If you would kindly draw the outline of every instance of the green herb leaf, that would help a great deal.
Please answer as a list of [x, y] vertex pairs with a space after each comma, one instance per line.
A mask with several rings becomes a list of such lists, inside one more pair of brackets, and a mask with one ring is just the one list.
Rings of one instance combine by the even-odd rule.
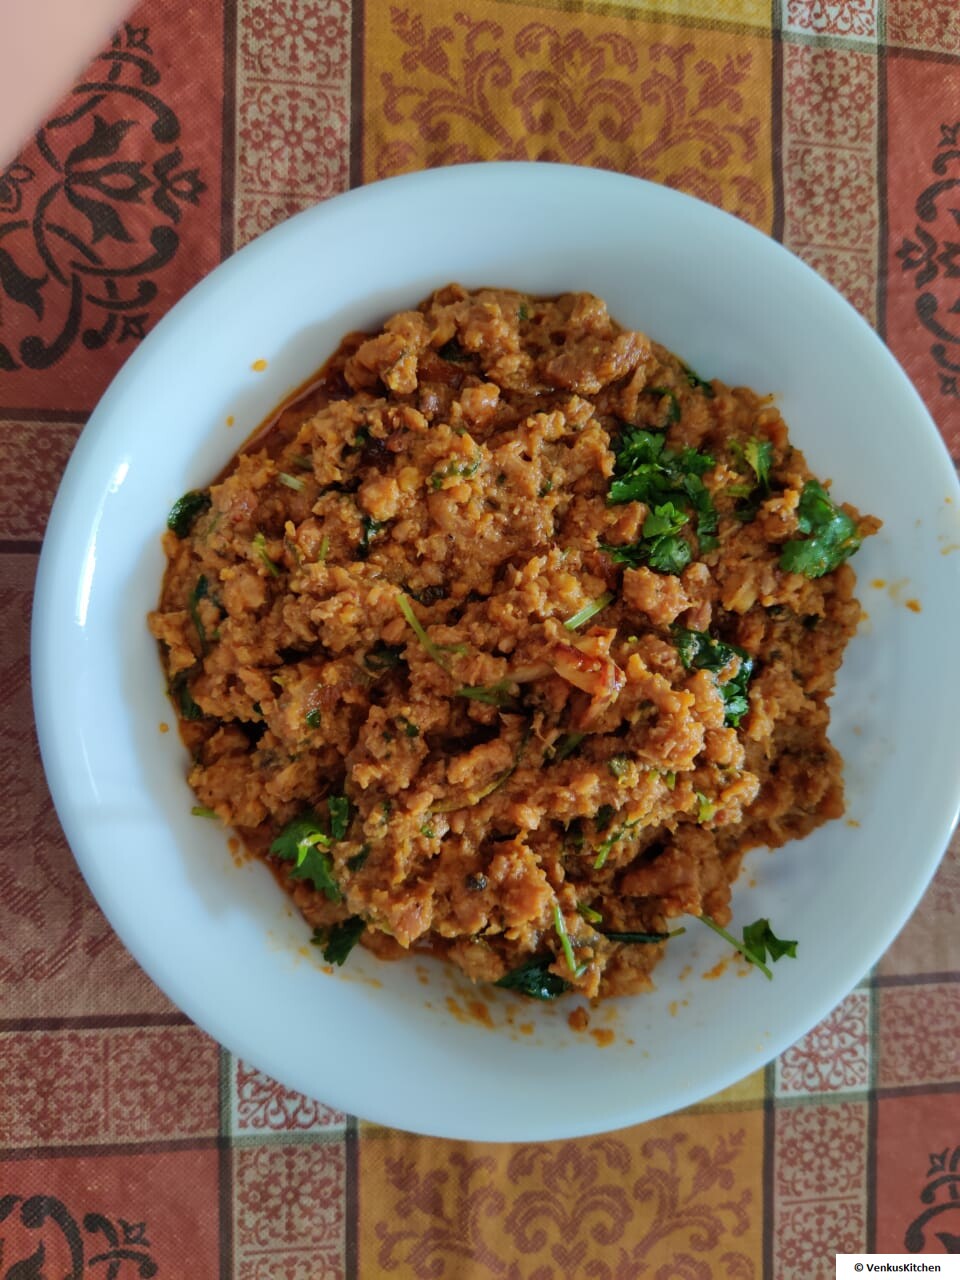
[[181, 671], [171, 682], [169, 686], [169, 693], [176, 701], [181, 719], [188, 721], [194, 721], [204, 718], [205, 714], [193, 698], [188, 683], [188, 671]]
[[390, 646], [381, 643], [376, 646], [364, 656], [363, 663], [368, 670], [375, 672], [380, 672], [398, 667], [402, 662], [402, 646]]
[[368, 514], [365, 514], [362, 519], [362, 533], [361, 540], [357, 547], [357, 558], [363, 560], [369, 556], [372, 541], [384, 526], [383, 522], [377, 520]]
[[305, 717], [305, 721], [308, 727], [315, 729], [321, 727], [321, 714], [320, 710], [315, 708], [307, 712]]
[[562, 911], [558, 902], [555, 901], [553, 907], [554, 928], [560, 941], [562, 950], [570, 973], [575, 977], [579, 977], [585, 970], [586, 965], [581, 967], [577, 965], [575, 956]]
[[805, 539], [787, 541], [781, 549], [780, 567], [786, 571], [802, 574], [810, 578], [817, 578], [834, 570], [859, 549], [861, 542], [855, 521], [835, 504], [828, 493], [818, 481], [810, 480], [805, 485], [798, 504], [798, 528], [801, 533], [811, 535]]
[[463, 645], [437, 645], [429, 637], [413, 611], [411, 603], [405, 594], [399, 593], [397, 598], [398, 607], [428, 655], [444, 669], [450, 671], [450, 661], [445, 657], [445, 653], [452, 653], [463, 656], [467, 648]]
[[495, 982], [494, 986], [515, 991], [528, 997], [541, 1000], [550, 1000], [555, 999], [570, 989], [570, 984], [560, 976], [550, 971], [549, 967], [555, 959], [552, 955], [531, 958]]
[[344, 795], [330, 795], [327, 801], [332, 839], [338, 841], [346, 837], [350, 821], [350, 800]]
[[756, 476], [758, 482], [765, 490], [769, 490], [769, 479], [773, 458], [773, 445], [771, 441], [754, 437], [747, 441], [744, 447], [744, 457]]
[[711, 383], [703, 379], [693, 370], [688, 366], [681, 363], [681, 368], [690, 386], [694, 388], [699, 388], [703, 390], [708, 399], [714, 398], [715, 392]]
[[662, 399], [666, 398], [667, 403], [664, 421], [660, 425], [665, 428], [680, 421], [681, 415], [680, 403], [675, 392], [668, 388], [662, 387], [648, 387], [644, 389], [645, 394], [656, 395]]
[[614, 597], [613, 592], [608, 591], [584, 606], [564, 622], [564, 627], [568, 630], [575, 630], [597, 614], [610, 604]]
[[262, 532], [258, 532], [252, 540], [252, 545], [257, 555], [270, 575], [275, 577], [280, 575], [280, 566], [271, 559], [267, 550], [265, 537]]
[[345, 920], [331, 926], [315, 928], [311, 941], [312, 945], [320, 947], [324, 959], [327, 963], [342, 966], [350, 952], [359, 940], [367, 925], [361, 916], [352, 916]]
[[685, 929], [681, 928], [675, 931], [667, 932], [602, 931], [603, 936], [611, 941], [624, 944], [653, 944], [660, 943], [684, 933]]
[[515, 686], [513, 682], [505, 679], [493, 684], [476, 686], [462, 686], [455, 691], [455, 696], [462, 697], [494, 706], [502, 707], [512, 704], [516, 698]]
[[775, 935], [767, 918], [762, 918], [743, 928], [744, 945], [750, 956], [765, 960], [768, 954], [771, 961], [775, 962], [784, 956], [795, 958], [798, 944], [797, 940], [781, 940]]
[[581, 732], [570, 732], [557, 739], [552, 749], [553, 750], [552, 761], [558, 763], [567, 758], [580, 744], [586, 735]]
[[615, 454], [615, 476], [608, 489], [608, 502], [614, 505], [629, 501], [642, 501], [651, 509], [642, 531], [645, 541], [630, 547], [601, 546], [616, 562], [636, 567], [644, 562], [661, 572], [679, 573], [691, 561], [691, 550], [685, 539], [679, 536], [679, 530], [690, 519], [684, 508], [690, 507], [697, 516], [696, 531], [701, 553], [716, 547], [717, 513], [701, 476], [715, 466], [715, 459], [688, 446], [678, 453], [665, 448], [664, 437], [638, 428], [626, 428], [611, 444]]
[[185, 538], [189, 533], [196, 519], [211, 506], [212, 500], [208, 492], [192, 490], [186, 493], [174, 503], [167, 517], [167, 527], [180, 539]]
[[188, 610], [198, 635], [202, 652], [204, 656], [208, 651], [208, 644], [205, 627], [199, 614], [198, 606], [200, 600], [208, 597], [208, 583], [205, 575], [201, 575], [198, 579], [196, 584], [188, 599]]
[[745, 650], [712, 637], [707, 633], [674, 626], [673, 636], [681, 661], [686, 669], [705, 669], [715, 674], [723, 670], [735, 655], [740, 660], [736, 674], [719, 686], [725, 705], [725, 724], [736, 728], [749, 708], [748, 687], [753, 670], [754, 661]]
[[761, 919], [743, 929], [743, 939], [738, 939], [720, 926], [707, 915], [698, 918], [739, 952], [746, 961], [759, 969], [771, 981], [773, 977], [773, 973], [765, 962], [768, 952], [772, 962], [785, 955], [791, 957], [796, 957], [797, 942], [781, 940], [774, 935], [767, 919]]
[[369, 856], [370, 850], [370, 846], [365, 843], [356, 854], [346, 860], [346, 866], [352, 872], [358, 871], [363, 867]]
[[342, 895], [332, 873], [332, 861], [324, 849], [332, 843], [331, 837], [324, 832], [315, 814], [308, 812], [289, 822], [270, 845], [270, 853], [283, 860], [295, 862], [295, 867], [290, 873], [291, 877], [312, 882], [314, 888], [325, 893], [329, 900], [335, 903], [341, 901]]

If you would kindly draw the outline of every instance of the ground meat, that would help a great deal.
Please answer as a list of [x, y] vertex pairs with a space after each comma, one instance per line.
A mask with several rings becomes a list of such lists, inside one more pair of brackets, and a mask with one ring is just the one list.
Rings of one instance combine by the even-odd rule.
[[[584, 293], [549, 299], [451, 285], [372, 334], [349, 335], [306, 394], [284, 408], [164, 536], [168, 567], [150, 626], [160, 646], [198, 798], [274, 868], [331, 957], [340, 961], [355, 938], [384, 959], [423, 949], [445, 956], [471, 978], [548, 996], [570, 989], [592, 997], [644, 991], [677, 917], [702, 914], [727, 924], [731, 886], [746, 848], [800, 836], [842, 812], [841, 762], [827, 739], [827, 698], [859, 613], [847, 564], [811, 578], [780, 563], [810, 529], [803, 502], [812, 478], [774, 406], [753, 392], [704, 382], [665, 349], [614, 322], [602, 301]], [[834, 509], [852, 544], [878, 527], [848, 507]]]

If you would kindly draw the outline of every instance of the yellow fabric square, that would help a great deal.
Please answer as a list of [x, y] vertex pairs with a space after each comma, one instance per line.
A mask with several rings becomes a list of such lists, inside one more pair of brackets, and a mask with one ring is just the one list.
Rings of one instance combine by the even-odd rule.
[[689, 1109], [690, 1112], [715, 1109], [723, 1107], [731, 1108], [763, 1102], [765, 1091], [765, 1070], [762, 1068]]
[[754, 27], [769, 28], [771, 20], [771, 8], [769, 0], [619, 0], [625, 8], [633, 8], [663, 16], [667, 15], [713, 22], [726, 22]]
[[772, 46], [768, 34], [743, 34], [649, 21], [627, 14], [569, 13], [521, 4], [473, 6], [468, 14], [442, 0], [367, 0], [365, 28], [363, 168], [366, 181], [406, 171], [466, 161], [500, 159], [562, 161], [634, 174], [695, 194], [768, 231], [772, 226], [771, 109]]
[[763, 1117], [760, 1111], [743, 1114], [724, 1112], [674, 1116], [611, 1134], [565, 1142], [516, 1145], [490, 1145], [444, 1142], [389, 1131], [363, 1138], [359, 1148], [359, 1272], [366, 1276], [389, 1274], [403, 1280], [441, 1274], [470, 1280], [508, 1274], [522, 1280], [535, 1276], [644, 1275], [666, 1274], [680, 1256], [690, 1259], [684, 1275], [723, 1259], [724, 1275], [761, 1274]]

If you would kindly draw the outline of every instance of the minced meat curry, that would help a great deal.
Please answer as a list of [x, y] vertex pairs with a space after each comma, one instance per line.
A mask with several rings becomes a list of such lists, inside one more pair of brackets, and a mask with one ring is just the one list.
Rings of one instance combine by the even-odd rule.
[[161, 602], [151, 617], [187, 747], [199, 813], [215, 814], [276, 869], [330, 961], [340, 963], [356, 941], [385, 958], [423, 949], [447, 958], [472, 979], [546, 997], [572, 990], [591, 997], [643, 991], [671, 933], [696, 916], [723, 927], [744, 850], [801, 836], [843, 811], [840, 758], [828, 741], [828, 695], [860, 613], [847, 558], [880, 523], [838, 502], [811, 474], [770, 399], [703, 379], [662, 347], [612, 320], [602, 300], [584, 293], [548, 298], [450, 285], [371, 335], [349, 335], [312, 387], [256, 437], [208, 489], [185, 494], [170, 514]]

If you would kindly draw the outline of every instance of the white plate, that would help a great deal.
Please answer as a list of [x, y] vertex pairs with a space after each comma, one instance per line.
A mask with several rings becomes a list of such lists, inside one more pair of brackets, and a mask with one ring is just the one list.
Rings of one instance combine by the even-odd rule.
[[[305, 212], [261, 238], [216, 270], [166, 316], [123, 368], [81, 436], [54, 506], [40, 564], [33, 628], [33, 673], [37, 722], [47, 775], [67, 838], [99, 904], [136, 959], [177, 1005], [232, 1051], [294, 1088], [373, 1121], [447, 1137], [527, 1141], [598, 1132], [657, 1116], [701, 1099], [760, 1067], [813, 1026], [864, 976], [908, 918], [935, 868], [956, 816], [960, 757], [957, 663], [960, 491], [941, 440], [912, 387], [876, 336], [834, 291], [771, 240], [701, 202], [634, 179], [576, 167], [491, 164], [434, 170], [365, 187]], [[712, 982], [700, 976], [728, 953], [720, 939], [694, 925], [670, 946], [654, 995], [611, 1003], [592, 1023], [615, 1033], [607, 1047], [567, 1026], [568, 1005], [541, 1006], [502, 992], [481, 992], [495, 1030], [468, 1015], [465, 983], [436, 964], [382, 964], [360, 951], [334, 976], [323, 972], [302, 925], [263, 866], [235, 867], [217, 826], [192, 817], [184, 750], [158, 723], [173, 720], [145, 615], [156, 602], [163, 565], [159, 537], [167, 511], [182, 491], [206, 484], [271, 408], [321, 364], [346, 331], [373, 325], [451, 280], [544, 293], [587, 289], [605, 298], [619, 321], [645, 330], [706, 375], [776, 393], [794, 439], [838, 495], [885, 521], [854, 561], [868, 619], [850, 647], [833, 704], [833, 739], [845, 759], [849, 816], [774, 854], [754, 853], [735, 893], [735, 928], [766, 914], [781, 935], [799, 939], [799, 959], [779, 963], [773, 983], [733, 962]]]

